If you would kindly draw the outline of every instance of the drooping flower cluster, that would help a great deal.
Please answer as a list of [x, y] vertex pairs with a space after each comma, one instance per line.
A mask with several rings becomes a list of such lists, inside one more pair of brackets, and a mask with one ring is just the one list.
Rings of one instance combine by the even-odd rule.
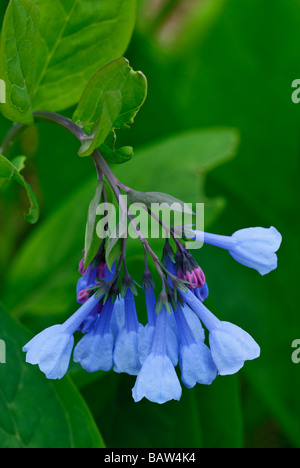
[[[127, 373], [137, 377], [132, 392], [133, 397], [136, 402], [144, 398], [157, 403], [180, 399], [182, 390], [176, 368], [180, 371], [182, 384], [191, 389], [197, 383], [210, 385], [218, 375], [230, 375], [240, 370], [246, 361], [258, 358], [260, 354], [260, 347], [249, 334], [232, 323], [221, 321], [206, 308], [204, 302], [209, 294], [205, 276], [202, 270], [182, 244], [178, 242], [176, 255], [167, 241], [164, 255], [164, 270], [167, 278], [161, 294], [156, 298], [153, 281], [146, 262], [143, 284], [147, 314], [147, 323], [142, 325], [136, 309], [134, 296], [136, 292], [134, 282], [126, 271], [122, 281], [121, 294], [118, 287], [119, 269], [110, 271], [102, 257], [98, 255], [93, 263], [85, 270], [81, 261], [79, 270], [82, 275], [77, 286], [77, 300], [82, 306], [65, 323], [48, 328], [32, 339], [23, 349], [26, 353], [26, 361], [39, 366], [49, 379], [61, 379], [67, 372], [71, 357], [88, 372], [113, 370], [118, 373]], [[277, 267], [277, 253], [282, 237], [274, 227], [269, 229], [257, 228], [246, 229], [236, 232], [231, 238], [204, 233], [204, 241], [228, 250], [232, 257], [240, 263], [265, 274]], [[202, 233], [191, 231], [191, 237], [197, 239]], [[74, 335], [77, 331], [81, 335], [75, 346]]]

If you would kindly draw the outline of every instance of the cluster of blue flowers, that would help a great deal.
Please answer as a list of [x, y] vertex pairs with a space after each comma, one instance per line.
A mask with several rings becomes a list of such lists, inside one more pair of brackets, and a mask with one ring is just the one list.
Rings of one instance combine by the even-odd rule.
[[[218, 375], [232, 375], [243, 367], [245, 361], [258, 358], [260, 354], [260, 347], [249, 334], [232, 323], [221, 321], [206, 308], [204, 302], [208, 295], [208, 289], [204, 275], [200, 267], [194, 263], [187, 271], [169, 254], [166, 259], [166, 269], [169, 273], [169, 285], [174, 294], [165, 301], [156, 299], [151, 276], [146, 266], [143, 282], [148, 321], [145, 326], [140, 323], [136, 309], [133, 289], [128, 282], [122, 294], [109, 294], [110, 288], [114, 281], [115, 271], [110, 272], [103, 261], [91, 264], [85, 271], [80, 264], [81, 277], [77, 286], [77, 299], [82, 307], [63, 324], [53, 326], [43, 331], [24, 346], [27, 363], [37, 364], [49, 379], [61, 379], [67, 372], [72, 354], [75, 362], [79, 363], [87, 372], [108, 371], [112, 369], [118, 373], [126, 373], [137, 376], [132, 392], [133, 398], [136, 402], [144, 398], [160, 404], [173, 399], [179, 400], [183, 391], [175, 368], [179, 366], [182, 383], [189, 388], [195, 387], [196, 383], [210, 385]], [[274, 227], [268, 229], [260, 228], [251, 228], [238, 231], [230, 237], [204, 233], [204, 242], [226, 249], [236, 261], [265, 274], [275, 269], [277, 265], [276, 253], [281, 243], [281, 236]], [[194, 239], [203, 238], [203, 234], [191, 230], [191, 235]], [[75, 346], [75, 331], [83, 334]], [[174, 275], [178, 280], [178, 290], [174, 289]], [[208, 333], [208, 341], [206, 337], [205, 328]]]

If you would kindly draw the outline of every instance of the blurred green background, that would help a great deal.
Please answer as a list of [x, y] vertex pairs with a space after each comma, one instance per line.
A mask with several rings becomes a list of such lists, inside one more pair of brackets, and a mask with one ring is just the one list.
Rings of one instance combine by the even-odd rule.
[[[143, 71], [149, 82], [148, 98], [131, 130], [122, 133], [121, 141], [136, 148], [137, 160], [150, 150], [154, 189], [164, 191], [158, 147], [184, 133], [214, 127], [228, 127], [239, 130], [241, 144], [219, 164], [207, 173], [205, 180], [205, 195], [212, 201], [212, 213], [206, 226], [209, 231], [229, 235], [238, 229], [250, 226], [274, 226], [282, 233], [283, 242], [278, 254], [278, 269], [265, 277], [234, 262], [227, 253], [207, 246], [195, 254], [206, 275], [211, 294], [206, 304], [220, 318], [237, 324], [252, 334], [261, 347], [261, 358], [246, 364], [237, 376], [220, 377], [209, 387], [196, 386], [193, 390], [184, 389], [181, 403], [173, 402], [160, 406], [144, 401], [135, 405], [130, 397], [134, 378], [112, 373], [89, 376], [74, 367], [70, 371], [66, 389], [61, 381], [50, 385], [62, 395], [74, 392], [74, 399], [85, 399], [88, 422], [86, 428], [75, 424], [74, 435], [80, 445], [99, 445], [99, 439], [89, 440], [84, 432], [96, 433], [98, 426], [107, 447], [214, 447], [300, 447], [300, 366], [291, 362], [292, 341], [300, 338], [300, 325], [298, 299], [299, 199], [300, 105], [291, 103], [292, 81], [300, 77], [298, 50], [300, 37], [300, 0], [263, 0], [167, 0], [140, 0], [136, 27], [126, 56], [134, 69]], [[75, 287], [78, 278], [77, 267], [83, 245], [87, 209], [97, 181], [91, 161], [77, 157], [78, 145], [72, 136], [48, 124], [40, 124], [25, 133], [14, 153], [25, 153], [28, 159], [24, 174], [35, 190], [41, 203], [41, 218], [37, 226], [28, 226], [22, 216], [28, 204], [23, 190], [14, 184], [6, 190], [0, 201], [0, 290], [3, 306], [33, 333], [60, 321], [76, 310]], [[181, 173], [188, 164], [198, 203], [203, 201], [202, 147], [195, 138], [187, 150], [184, 143], [175, 150], [166, 149], [161, 158], [177, 170], [163, 173], [167, 189], [172, 195], [190, 198], [192, 188]], [[142, 166], [134, 162], [115, 168], [119, 178], [130, 181], [139, 190], [151, 190], [149, 176], [146, 188]], [[13, 431], [0, 391], [0, 446], [18, 445], [19, 438]], [[131, 248], [130, 272], [139, 280], [142, 270], [142, 250], [137, 246]], [[17, 415], [36, 421], [36, 410], [28, 408], [28, 396], [19, 401]], [[34, 369], [32, 382], [28, 376], [28, 385], [37, 385], [44, 376]], [[0, 116], [0, 134], [4, 136], [10, 125]], [[0, 368], [5, 394], [6, 369]], [[8, 2], [1, 0], [1, 16]], [[199, 164], [189, 164], [189, 157], [196, 161], [199, 154]], [[155, 173], [160, 174], [161, 186], [156, 179]], [[43, 440], [34, 445], [51, 443]], [[72, 108], [64, 114], [72, 116]]]

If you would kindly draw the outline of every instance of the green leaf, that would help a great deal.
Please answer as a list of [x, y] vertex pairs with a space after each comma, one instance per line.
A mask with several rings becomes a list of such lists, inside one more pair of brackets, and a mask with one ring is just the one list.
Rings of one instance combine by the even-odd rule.
[[152, 204], [159, 204], [159, 205], [163, 203], [170, 206], [173, 210], [192, 215], [194, 214], [190, 207], [184, 202], [170, 195], [165, 193], [155, 192], [142, 192], [131, 190], [127, 192], [129, 203], [144, 203], [147, 207], [152, 208]]
[[122, 241], [123, 240], [118, 237], [108, 237], [106, 244], [106, 245], [105, 257], [106, 263], [110, 271], [112, 271], [112, 266], [119, 256], [121, 252], [122, 246]]
[[[16, 157], [11, 160], [11, 164], [15, 167], [18, 172], [21, 172], [25, 167], [25, 165], [26, 157], [22, 156], [17, 156], [19, 157]], [[11, 180], [9, 179], [1, 179], [0, 182], [0, 189], [2, 193], [6, 191], [6, 189], [10, 186]]]
[[100, 150], [102, 155], [108, 163], [115, 164], [122, 164], [128, 161], [133, 158], [134, 154], [134, 151], [132, 147], [124, 147], [114, 150], [116, 149], [111, 149], [108, 145], [104, 144], [102, 144], [100, 148]]
[[22, 348], [30, 339], [29, 333], [10, 316], [0, 304], [0, 320], [1, 338], [6, 344], [6, 364], [1, 364], [0, 383], [0, 444], [2, 448], [104, 448], [104, 443], [95, 423], [84, 401], [70, 380], [66, 377], [58, 382], [48, 381], [37, 367], [25, 363], [25, 353], [22, 352]]
[[1, 79], [6, 83], [6, 103], [0, 105], [0, 109], [4, 116], [10, 120], [30, 125], [33, 121], [32, 112], [32, 102], [33, 90], [35, 79], [35, 71], [38, 49], [38, 40], [39, 10], [32, 0], [11, 0], [8, 6], [5, 16], [2, 30], [0, 56], [0, 73]]
[[[11, 162], [7, 160], [4, 156], [0, 155], [0, 178], [5, 179], [9, 179], [17, 181], [21, 185], [26, 189], [30, 203], [30, 208], [29, 213], [25, 214], [25, 218], [29, 223], [33, 224], [37, 222], [39, 217], [39, 206], [38, 201], [35, 194], [29, 185], [25, 180], [20, 174], [18, 170]], [[24, 159], [17, 159], [17, 164], [22, 166]]]
[[[147, 89], [147, 82], [145, 76], [140, 72], [134, 72], [125, 58], [120, 58], [107, 65], [97, 72], [87, 85], [83, 93], [78, 106], [73, 116], [73, 121], [83, 127], [93, 138], [91, 145], [80, 150], [80, 155], [84, 155], [91, 154], [94, 149], [102, 144], [109, 138], [110, 144], [106, 141], [106, 146], [111, 147], [111, 133], [114, 129], [126, 127], [134, 122], [134, 118], [146, 99]], [[107, 132], [110, 123], [110, 132]], [[121, 100], [117, 99], [120, 95]]]
[[[28, 312], [33, 314], [62, 315], [66, 317], [68, 313], [74, 312], [76, 305], [74, 286], [79, 279], [78, 266], [84, 244], [84, 237], [86, 222], [86, 214], [95, 190], [95, 178], [76, 189], [73, 194], [63, 200], [60, 206], [53, 210], [52, 214], [33, 231], [19, 252], [17, 260], [10, 274], [6, 273], [6, 286], [3, 290], [3, 301], [16, 316]], [[66, 222], [72, 214], [71, 222]], [[30, 275], [25, 273], [30, 268]]]
[[113, 128], [116, 120], [120, 113], [122, 105], [122, 97], [120, 91], [111, 91], [106, 93], [104, 97], [103, 102], [102, 108], [100, 116], [94, 124], [93, 124], [91, 132], [91, 137], [83, 142], [81, 147], [78, 153], [79, 156], [87, 156], [91, 155], [96, 148], [103, 144], [109, 135]]
[[92, 262], [96, 255], [98, 251], [100, 243], [99, 237], [97, 236], [96, 229], [96, 223], [97, 209], [101, 199], [102, 191], [104, 185], [103, 181], [99, 181], [97, 187], [95, 195], [93, 199], [90, 204], [88, 214], [88, 218], [86, 226], [85, 243], [85, 258], [84, 269]]
[[212, 199], [207, 198], [205, 192], [206, 177], [209, 172], [220, 165], [230, 160], [236, 155], [240, 140], [238, 130], [231, 128], [211, 128], [200, 130], [196, 130], [170, 137], [160, 142], [152, 144], [139, 150], [136, 157], [121, 169], [115, 167], [114, 172], [127, 186], [145, 191], [160, 190], [188, 203], [205, 203], [205, 222], [207, 226], [220, 214], [225, 205], [225, 200], [219, 197]]
[[67, 108], [77, 103], [86, 84], [99, 68], [123, 54], [128, 45], [135, 22], [135, 0], [103, 0], [99, 3], [92, 0], [11, 0], [7, 9], [2, 30], [0, 58], [0, 76], [6, 82], [7, 100], [0, 108], [6, 118], [20, 123], [29, 124], [33, 122], [32, 110], [46, 110], [56, 112]]
[[106, 64], [122, 55], [127, 47], [134, 27], [136, 0], [103, 0], [95, 2], [95, 0], [33, 0], [40, 9], [40, 30], [39, 57], [33, 107], [50, 111], [59, 111], [77, 103], [86, 84], [97, 71]]
[[17, 170], [19, 172], [20, 172], [25, 168], [25, 164], [26, 158], [25, 156], [17, 156], [11, 160], [11, 162]]

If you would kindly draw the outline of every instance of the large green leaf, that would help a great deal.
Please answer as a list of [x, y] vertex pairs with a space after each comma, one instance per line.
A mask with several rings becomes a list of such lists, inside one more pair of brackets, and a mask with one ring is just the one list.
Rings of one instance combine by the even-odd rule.
[[1, 338], [6, 344], [6, 364], [1, 364], [0, 383], [0, 442], [1, 448], [99, 448], [104, 447], [103, 441], [88, 409], [82, 398], [70, 380], [66, 378], [59, 382], [47, 381], [45, 377], [36, 367], [25, 363], [25, 355], [22, 351], [22, 347], [27, 343], [30, 338], [29, 333], [22, 327], [0, 306], [0, 318]]
[[99, 1], [91, 0], [33, 0], [40, 9], [40, 38], [39, 55], [34, 102], [34, 108], [52, 111], [58, 111], [66, 108], [78, 102], [81, 94], [89, 79], [104, 65], [122, 55], [127, 48], [135, 21], [135, 0], [103, 0]]
[[38, 51], [39, 17], [39, 8], [30, 0], [11, 0], [8, 6], [4, 20], [1, 37], [0, 62], [0, 76], [4, 80], [6, 87], [6, 103], [0, 105], [0, 109], [4, 116], [13, 121], [29, 124], [33, 122], [32, 113], [32, 102], [33, 90], [35, 83], [35, 70]]
[[98, 69], [123, 54], [128, 45], [135, 21], [135, 0], [103, 0], [95, 2], [94, 0], [11, 0], [5, 16], [1, 39], [0, 65], [1, 77], [7, 83], [7, 103], [0, 106], [1, 110], [6, 117], [12, 120], [27, 124], [32, 122], [32, 110], [40, 110], [59, 111], [77, 103], [86, 84]]
[[[35, 194], [30, 186], [20, 174], [18, 168], [9, 161], [4, 156], [0, 155], [0, 179], [15, 180], [26, 189], [30, 203], [30, 208], [29, 213], [25, 214], [25, 218], [28, 222], [33, 224], [37, 222], [39, 217], [39, 206], [38, 201]], [[15, 160], [15, 162], [22, 170], [22, 165], [24, 162], [24, 158], [21, 157]]]
[[167, 193], [187, 203], [205, 203], [205, 221], [206, 225], [210, 224], [222, 210], [225, 205], [225, 200], [221, 196], [210, 200], [205, 193], [206, 176], [209, 172], [220, 165], [230, 160], [236, 155], [240, 140], [238, 131], [232, 128], [215, 128], [210, 129], [197, 130], [175, 135], [141, 149], [133, 160], [127, 163], [125, 168], [115, 168], [116, 173], [126, 185], [133, 188], [151, 192], [155, 190]]

